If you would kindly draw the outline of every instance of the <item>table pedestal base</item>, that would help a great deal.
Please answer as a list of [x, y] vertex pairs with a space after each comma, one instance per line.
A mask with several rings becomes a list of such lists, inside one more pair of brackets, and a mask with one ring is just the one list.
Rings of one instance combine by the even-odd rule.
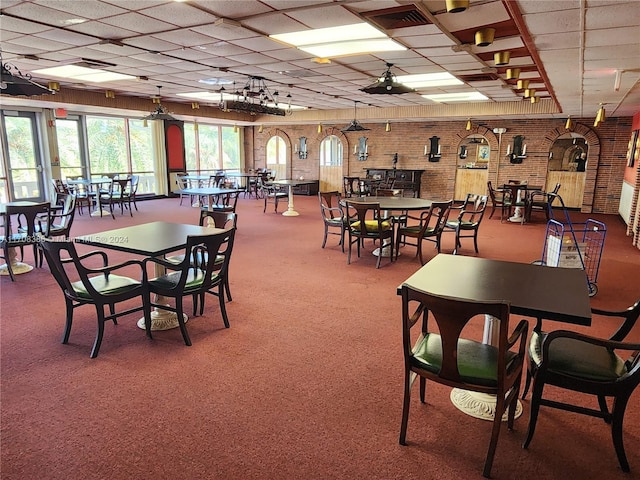
[[[151, 331], [167, 330], [179, 327], [177, 313], [160, 309], [154, 309], [151, 313]], [[144, 330], [146, 326], [144, 317], [138, 320], [137, 325], [139, 328]], [[183, 313], [184, 322], [188, 322], [188, 316]]]
[[91, 213], [90, 215], [93, 217], [109, 217], [111, 216], [111, 212], [103, 209], [101, 210], [97, 210]]
[[[21, 274], [29, 272], [35, 267], [21, 262], [16, 262], [11, 264], [13, 274]], [[8, 276], [9, 274], [8, 268], [6, 264], [2, 264], [4, 265], [0, 265], [0, 275], [4, 275]]]
[[[485, 420], [493, 421], [495, 416], [496, 406], [496, 396], [454, 388], [451, 392], [450, 398], [455, 407], [464, 413], [473, 417]], [[514, 419], [522, 415], [523, 410], [521, 402], [517, 401]], [[502, 421], [507, 421], [508, 417], [508, 410], [506, 410], [502, 417]]]
[[[384, 258], [389, 258], [392, 254], [395, 255], [395, 253], [391, 245], [387, 244], [388, 245], [383, 245], [383, 247], [381, 248], [377, 248], [371, 253], [375, 256], [381, 256]], [[398, 256], [400, 256], [400, 252], [398, 252]]]
[[298, 216], [299, 214], [298, 212], [292, 209], [289, 209], [282, 213], [283, 216]]

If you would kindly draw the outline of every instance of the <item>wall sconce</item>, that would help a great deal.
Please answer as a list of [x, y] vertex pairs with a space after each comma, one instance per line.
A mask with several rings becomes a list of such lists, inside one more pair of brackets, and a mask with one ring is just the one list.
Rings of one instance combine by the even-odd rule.
[[571, 115], [569, 115], [566, 121], [565, 125], [565, 129], [568, 130], [572, 130], [573, 128], [573, 122], [570, 116]]
[[593, 126], [597, 127], [606, 120], [606, 112], [604, 108], [604, 103], [599, 103], [600, 107], [597, 112]]
[[439, 144], [439, 137], [435, 136], [430, 137], [430, 147], [429, 152], [426, 144], [424, 148], [424, 152], [425, 156], [428, 156], [428, 162], [438, 162], [441, 157], [441, 148]]
[[323, 129], [322, 125], [320, 122], [317, 127], [317, 133], [320, 134], [322, 133]]
[[389, 121], [387, 121], [385, 127], [385, 132], [390, 132], [391, 130], [391, 126]]
[[105, 93], [105, 97], [109, 99], [114, 99], [115, 97], [115, 92], [111, 90], [106, 90]]
[[307, 157], [307, 145], [306, 141], [307, 141], [306, 137], [300, 137], [299, 139], [299, 143], [294, 146], [294, 152], [298, 154], [299, 159], [306, 159]]
[[258, 133], [263, 133], [264, 129], [264, 125], [261, 124], [258, 129]]
[[470, 119], [467, 120], [469, 121], [467, 121], [465, 129], [468, 131], [472, 130], [472, 123]]
[[460, 146], [459, 157], [461, 159], [463, 159], [467, 158], [467, 149], [466, 145], [462, 145]]
[[510, 61], [510, 51], [503, 51], [501, 52], [495, 52], [494, 55], [494, 64], [497, 66], [501, 66], [508, 65]]
[[354, 153], [359, 161], [365, 161], [368, 157], [368, 146], [366, 137], [360, 137], [357, 144], [354, 147]]
[[506, 71], [506, 79], [509, 80], [516, 80], [518, 79], [521, 72], [521, 68], [508, 68]]
[[525, 157], [526, 159], [526, 144], [523, 144], [524, 136], [518, 135], [513, 137], [513, 152], [512, 149], [511, 144], [508, 144], [506, 156], [508, 157], [511, 163], [516, 164], [520, 164]]
[[493, 43], [495, 32], [495, 28], [485, 28], [479, 30], [475, 32], [475, 45], [481, 47], [489, 46]]

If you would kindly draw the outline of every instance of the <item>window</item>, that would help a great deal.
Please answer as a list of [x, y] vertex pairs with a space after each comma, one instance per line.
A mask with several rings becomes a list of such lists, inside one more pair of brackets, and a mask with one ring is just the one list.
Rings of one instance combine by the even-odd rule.
[[188, 171], [208, 172], [214, 172], [221, 169], [228, 170], [241, 170], [240, 145], [240, 134], [234, 127], [230, 127], [199, 124], [197, 130], [194, 123], [185, 123], [184, 128], [186, 160], [186, 166]]
[[79, 118], [70, 118], [64, 119], [56, 119], [56, 132], [61, 172], [61, 178], [64, 179], [68, 178], [85, 177], [85, 165], [83, 161], [81, 134], [82, 130]]
[[283, 138], [279, 136], [275, 136], [270, 138], [267, 143], [266, 150], [267, 165], [272, 164], [279, 165], [286, 164], [286, 144]]
[[106, 117], [95, 117], [87, 116], [87, 131], [88, 151], [91, 175], [99, 177], [105, 175], [119, 173], [125, 173], [129, 171], [127, 157], [127, 134], [126, 121], [124, 118]]
[[342, 143], [338, 137], [334, 135], [329, 135], [320, 143], [320, 166], [342, 166], [343, 150]]

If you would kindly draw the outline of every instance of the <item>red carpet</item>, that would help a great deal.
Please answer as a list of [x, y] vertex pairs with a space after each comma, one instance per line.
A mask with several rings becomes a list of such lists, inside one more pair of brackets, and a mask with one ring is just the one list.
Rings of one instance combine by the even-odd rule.
[[[90, 307], [77, 308], [69, 345], [60, 344], [64, 321], [64, 300], [47, 267], [17, 277], [16, 283], [1, 277], [1, 476], [3, 480], [68, 479], [447, 479], [480, 478], [490, 434], [490, 423], [467, 417], [449, 403], [449, 388], [429, 383], [426, 405], [420, 405], [415, 387], [408, 427], [408, 447], [398, 445], [403, 379], [400, 321], [401, 310], [395, 287], [419, 267], [414, 248], [405, 247], [398, 261], [376, 270], [371, 244], [348, 266], [334, 235], [321, 250], [323, 228], [316, 197], [295, 197], [299, 218], [262, 212], [262, 201], [240, 199], [238, 230], [231, 266], [231, 289], [234, 299], [228, 306], [231, 329], [224, 329], [215, 298], [208, 298], [204, 317], [191, 318], [187, 325], [194, 346], [186, 348], [177, 329], [156, 333], [151, 341], [134, 325], [139, 315], [122, 318], [117, 326], [108, 323], [98, 359], [88, 358], [95, 334], [95, 311]], [[607, 425], [598, 419], [542, 408], [536, 434], [528, 451], [521, 448], [528, 419], [529, 400], [513, 432], [502, 429], [492, 473], [496, 479], [640, 479], [640, 394], [637, 390], [629, 404], [625, 424], [625, 445], [633, 473], [623, 475], [618, 466]], [[609, 227], [593, 306], [616, 309], [628, 306], [639, 297], [638, 278], [640, 255], [631, 245], [617, 216], [596, 216]], [[479, 237], [480, 256], [529, 262], [540, 258], [546, 224], [503, 224], [495, 217], [484, 220]], [[133, 217], [116, 215], [116, 219], [77, 216], [73, 231], [77, 235], [156, 220], [196, 223], [198, 210], [178, 205], [178, 198], [141, 202]], [[588, 331], [605, 336], [613, 325], [599, 322]], [[453, 250], [453, 234], [445, 235], [443, 252]], [[473, 254], [472, 241], [466, 240], [460, 254]], [[109, 252], [112, 261], [126, 259], [126, 255]], [[547, 328], [566, 328], [565, 324], [546, 322]], [[640, 339], [640, 326], [631, 335]], [[576, 213], [574, 222], [586, 218]], [[481, 323], [473, 333], [481, 335]]]

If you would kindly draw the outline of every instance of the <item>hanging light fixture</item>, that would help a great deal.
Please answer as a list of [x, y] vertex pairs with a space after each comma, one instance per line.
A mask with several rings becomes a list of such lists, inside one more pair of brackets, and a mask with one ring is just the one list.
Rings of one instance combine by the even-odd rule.
[[387, 121], [385, 127], [385, 132], [390, 132], [391, 130], [391, 126], [389, 121]]
[[52, 91], [52, 92], [56, 92], [60, 91], [60, 86], [59, 82], [58, 82], [53, 81], [48, 83], [48, 89]]
[[271, 93], [263, 77], [255, 76], [250, 76], [242, 90], [235, 90], [234, 95], [236, 99], [230, 100], [224, 100], [221, 87], [221, 100], [218, 108], [224, 111], [233, 111], [247, 113], [254, 115], [262, 114], [271, 115], [283, 116], [291, 114], [291, 95], [287, 94], [288, 104], [286, 109], [280, 107], [278, 102], [279, 92], [275, 91]]
[[199, 109], [200, 107], [199, 103], [197, 102], [192, 102], [191, 104], [191, 108], [194, 109]]
[[500, 52], [495, 52], [494, 55], [494, 64], [497, 66], [501, 66], [508, 65], [510, 61], [510, 51], [502, 51]]
[[44, 86], [33, 81], [30, 74], [23, 74], [18, 68], [11, 64], [4, 62], [2, 58], [2, 51], [0, 48], [0, 63], [1, 67], [0, 76], [0, 94], [12, 96], [32, 96], [46, 94], [51, 94], [55, 92]]
[[264, 126], [261, 124], [258, 129], [258, 133], [263, 133], [264, 129]]
[[594, 127], [597, 127], [606, 120], [606, 112], [604, 108], [604, 103], [599, 103], [600, 107], [597, 112], [594, 123]]
[[535, 96], [536, 90], [537, 89], [533, 89], [527, 88], [524, 93], [524, 98], [530, 98], [534, 96]]
[[522, 79], [517, 81], [517, 89], [520, 90], [524, 89], [528, 89], [530, 81], [529, 79]]
[[361, 131], [370, 130], [370, 129], [363, 126], [357, 121], [357, 105], [358, 101], [354, 101], [354, 119], [346, 128], [341, 130], [342, 132]]
[[485, 28], [479, 30], [475, 32], [475, 46], [483, 47], [491, 45], [493, 42], [495, 34], [495, 28]]
[[565, 129], [568, 130], [572, 130], [573, 128], [573, 122], [570, 116], [570, 114], [567, 118], [565, 125]]
[[320, 122], [317, 127], [317, 133], [320, 134], [322, 133], [323, 129], [322, 125]]
[[112, 90], [106, 90], [105, 93], [105, 97], [109, 99], [114, 99], [115, 97], [115, 92]]
[[466, 10], [469, 6], [469, 0], [446, 0], [446, 8], [448, 13], [458, 13]]
[[518, 79], [521, 72], [521, 68], [508, 68], [506, 71], [506, 79], [509, 80], [516, 80]]
[[153, 103], [157, 105], [156, 109], [148, 115], [142, 118], [146, 121], [149, 120], [177, 120], [172, 116], [170, 115], [168, 111], [161, 103], [160, 91], [163, 86], [157, 86], [158, 90], [158, 96], [152, 99]]
[[472, 123], [470, 119], [467, 120], [469, 121], [467, 121], [465, 129], [468, 131], [472, 130]]
[[539, 103], [540, 98], [534, 95], [530, 97], [530, 100], [532, 104]]
[[396, 94], [402, 94], [415, 92], [415, 90], [398, 82], [395, 75], [391, 73], [390, 68], [394, 65], [391, 63], [386, 63], [387, 69], [374, 83], [364, 88], [360, 89], [362, 91], [369, 94], [387, 94], [391, 95]]

